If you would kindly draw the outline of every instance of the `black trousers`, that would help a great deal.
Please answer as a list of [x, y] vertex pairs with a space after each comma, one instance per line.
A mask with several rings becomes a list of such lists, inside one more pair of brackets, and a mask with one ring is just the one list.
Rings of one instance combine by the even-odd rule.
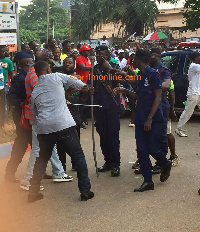
[[40, 184], [42, 177], [45, 172], [48, 161], [52, 154], [52, 150], [55, 144], [57, 144], [64, 149], [67, 154], [73, 159], [77, 168], [78, 186], [81, 193], [88, 193], [91, 187], [90, 182], [88, 175], [88, 171], [86, 162], [84, 154], [82, 149], [80, 143], [75, 127], [71, 127], [60, 131], [48, 134], [39, 134], [38, 137], [40, 149], [39, 157], [36, 160], [33, 172], [33, 176], [30, 182], [31, 186], [30, 189], [30, 193], [33, 194], [38, 193], [40, 188]]
[[23, 157], [26, 152], [28, 145], [28, 144], [32, 145], [32, 131], [23, 129], [19, 124], [21, 115], [21, 110], [20, 108], [18, 109], [15, 108], [13, 111], [13, 120], [15, 124], [16, 128], [16, 136], [12, 150], [10, 159], [8, 162], [6, 169], [6, 178], [10, 178], [14, 177], [15, 173], [16, 172], [19, 165], [22, 161]]
[[104, 110], [98, 109], [96, 112], [96, 129], [100, 136], [100, 144], [102, 152], [103, 153], [105, 162], [110, 166], [115, 167], [119, 167], [120, 165], [120, 142], [119, 138], [120, 124], [120, 110], [118, 109], [112, 109]]
[[[63, 167], [63, 168], [66, 173], [66, 155], [65, 148], [61, 145], [63, 144], [57, 143], [57, 151], [58, 155]], [[78, 135], [79, 141], [80, 139], [80, 125], [76, 125], [76, 128], [75, 126]], [[72, 157], [71, 159], [71, 163], [73, 167], [77, 166], [75, 164], [75, 160], [74, 162]]]

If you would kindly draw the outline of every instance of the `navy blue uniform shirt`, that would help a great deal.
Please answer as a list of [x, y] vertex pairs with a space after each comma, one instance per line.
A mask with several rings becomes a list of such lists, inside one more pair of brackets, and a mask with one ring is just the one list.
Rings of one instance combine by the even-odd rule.
[[[97, 92], [95, 92], [94, 97], [94, 104], [97, 104], [102, 106], [102, 109], [120, 109], [120, 96], [118, 93], [117, 95], [113, 94], [115, 97], [116, 101], [118, 104], [118, 106], [115, 102], [112, 97], [110, 93], [108, 93], [102, 83], [98, 83], [99, 81], [97, 77], [99, 75], [96, 71], [98, 67], [98, 63], [94, 68], [94, 75], [96, 75], [96, 80], [94, 80], [94, 87], [97, 86]], [[105, 77], [105, 81], [109, 82], [109, 80], [107, 80], [106, 81], [106, 76], [107, 76], [109, 75], [107, 70], [100, 70], [102, 76]], [[110, 81], [111, 85], [112, 83], [112, 89], [116, 88], [118, 83], [117, 80], [111, 80]], [[116, 68], [119, 66], [116, 64], [110, 63], [112, 67]]]
[[[159, 73], [154, 69], [149, 66], [147, 66], [147, 67], [143, 73], [139, 72], [137, 76], [141, 76], [141, 79], [139, 78], [137, 86], [137, 103], [135, 121], [135, 125], [144, 125], [150, 113], [155, 99], [155, 94], [152, 92], [159, 89], [162, 89], [162, 82]], [[160, 105], [152, 120], [152, 122], [163, 122], [163, 116], [161, 107], [161, 103]]]
[[[155, 68], [159, 73], [161, 77], [162, 83], [164, 79], [170, 79], [171, 81], [171, 72], [169, 70], [163, 63], [159, 62], [157, 66]], [[169, 108], [170, 106], [169, 102], [167, 98], [167, 91], [163, 92], [162, 93], [162, 107], [164, 107]]]
[[19, 107], [21, 108], [20, 104], [24, 102], [26, 99], [25, 81], [25, 78], [27, 74], [24, 70], [20, 70], [20, 72], [15, 75], [11, 82], [11, 86], [8, 95], [8, 97], [12, 105], [16, 106], [14, 107]]

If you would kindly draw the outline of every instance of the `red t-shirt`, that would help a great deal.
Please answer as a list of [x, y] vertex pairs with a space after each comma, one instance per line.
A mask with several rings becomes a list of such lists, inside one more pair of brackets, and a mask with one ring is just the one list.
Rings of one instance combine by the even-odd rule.
[[80, 76], [81, 76], [82, 81], [85, 83], [87, 83], [89, 73], [91, 72], [89, 71], [84, 71], [79, 68], [79, 65], [83, 64], [87, 67], [91, 67], [91, 63], [89, 58], [83, 57], [85, 56], [79, 55], [81, 56], [77, 57], [76, 62], [76, 74]]

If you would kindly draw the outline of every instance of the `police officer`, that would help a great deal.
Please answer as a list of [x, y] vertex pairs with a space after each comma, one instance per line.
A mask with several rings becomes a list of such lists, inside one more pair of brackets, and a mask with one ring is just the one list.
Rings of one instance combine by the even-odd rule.
[[113, 88], [117, 87], [117, 80], [110, 80], [113, 78], [109, 78], [109, 70], [112, 68], [106, 60], [110, 60], [110, 55], [107, 46], [101, 46], [97, 47], [96, 52], [96, 56], [98, 64], [94, 68], [94, 74], [95, 78], [94, 83], [94, 100], [95, 104], [101, 105], [103, 107], [96, 110], [96, 129], [100, 136], [100, 144], [102, 152], [103, 153], [105, 162], [103, 166], [98, 169], [99, 172], [103, 172], [111, 170], [111, 176], [115, 177], [120, 175], [120, 153], [119, 149], [120, 143], [119, 137], [120, 123], [120, 99], [119, 94], [115, 96], [113, 92]]
[[[149, 64], [152, 68], [156, 69], [157, 71], [160, 75], [162, 83], [162, 97], [161, 104], [163, 115], [163, 119], [164, 119], [161, 137], [161, 148], [165, 156], [167, 156], [168, 150], [168, 146], [167, 127], [168, 122], [170, 107], [169, 101], [167, 98], [167, 92], [170, 88], [171, 84], [171, 79], [172, 75], [170, 70], [161, 62], [161, 50], [158, 48], [156, 47], [151, 49], [151, 56]], [[158, 167], [154, 167], [155, 170]]]
[[[167, 160], [161, 148], [161, 139], [163, 124], [164, 120], [161, 106], [162, 88], [162, 84], [161, 79], [159, 74], [156, 70], [151, 68], [148, 64], [151, 56], [150, 52], [141, 49], [137, 50], [133, 65], [141, 71], [137, 74], [140, 77], [137, 83], [137, 103], [135, 121], [135, 133], [137, 148], [137, 154], [142, 174], [144, 178], [143, 184], [138, 188], [134, 189], [134, 192], [141, 192], [149, 190], [154, 190], [154, 184], [152, 180], [151, 165], [149, 154], [156, 160], [163, 169], [161, 173], [160, 180], [162, 182], [166, 181], [169, 178], [171, 169], [171, 162]], [[122, 73], [121, 73], [123, 75], [127, 75]]]
[[13, 106], [14, 106], [13, 113], [13, 120], [15, 124], [16, 128], [16, 136], [12, 150], [10, 159], [7, 164], [5, 177], [6, 181], [11, 182], [19, 182], [15, 177], [15, 173], [18, 167], [21, 162], [24, 155], [26, 151], [28, 144], [31, 144], [32, 141], [31, 130], [28, 130], [24, 129], [19, 125], [22, 111], [21, 105], [23, 104], [26, 99], [25, 82], [25, 78], [30, 68], [33, 63], [32, 52], [28, 51], [23, 51], [25, 52], [19, 52], [18, 55], [18, 59], [20, 64], [21, 70], [16, 74], [12, 80], [10, 89], [8, 95], [8, 99]]

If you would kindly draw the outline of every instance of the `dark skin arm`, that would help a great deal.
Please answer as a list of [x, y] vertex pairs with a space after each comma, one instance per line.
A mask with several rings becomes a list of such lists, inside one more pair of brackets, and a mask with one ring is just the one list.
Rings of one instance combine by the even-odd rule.
[[9, 71], [8, 73], [10, 77], [11, 81], [13, 79], [14, 75], [13, 71]]
[[174, 90], [170, 90], [169, 93], [168, 97], [170, 104], [170, 112], [169, 116], [172, 121], [178, 121], [174, 108], [175, 102], [175, 91]]
[[83, 64], [80, 64], [79, 67], [82, 71], [90, 71], [92, 67], [88, 67]]
[[132, 86], [135, 86], [137, 83], [137, 78], [134, 78], [134, 76], [136, 76], [134, 72], [132, 71], [134, 70], [131, 70], [127, 72], [121, 71], [117, 69], [113, 69], [112, 71], [111, 69], [111, 73], [114, 75], [121, 76], [123, 80], [124, 80]]
[[165, 92], [169, 90], [171, 85], [171, 80], [169, 79], [164, 79], [162, 83], [162, 91]]
[[147, 119], [144, 125], [144, 129], [147, 133], [148, 132], [151, 130], [152, 123], [152, 119], [157, 111], [161, 102], [162, 96], [162, 89], [159, 89], [154, 91], [155, 99], [150, 113], [149, 114]]
[[124, 93], [136, 99], [137, 99], [137, 94], [125, 88], [119, 87], [115, 87], [117, 88], [113, 89], [113, 92], [116, 94]]
[[[94, 88], [88, 88], [87, 84], [86, 86], [85, 84], [82, 89], [80, 91], [82, 95], [81, 94], [82, 98], [82, 99], [86, 100], [90, 94], [94, 94]], [[80, 90], [76, 90], [74, 89], [70, 88], [65, 91], [65, 96], [67, 96], [65, 97], [70, 96], [75, 93], [79, 91]]]

